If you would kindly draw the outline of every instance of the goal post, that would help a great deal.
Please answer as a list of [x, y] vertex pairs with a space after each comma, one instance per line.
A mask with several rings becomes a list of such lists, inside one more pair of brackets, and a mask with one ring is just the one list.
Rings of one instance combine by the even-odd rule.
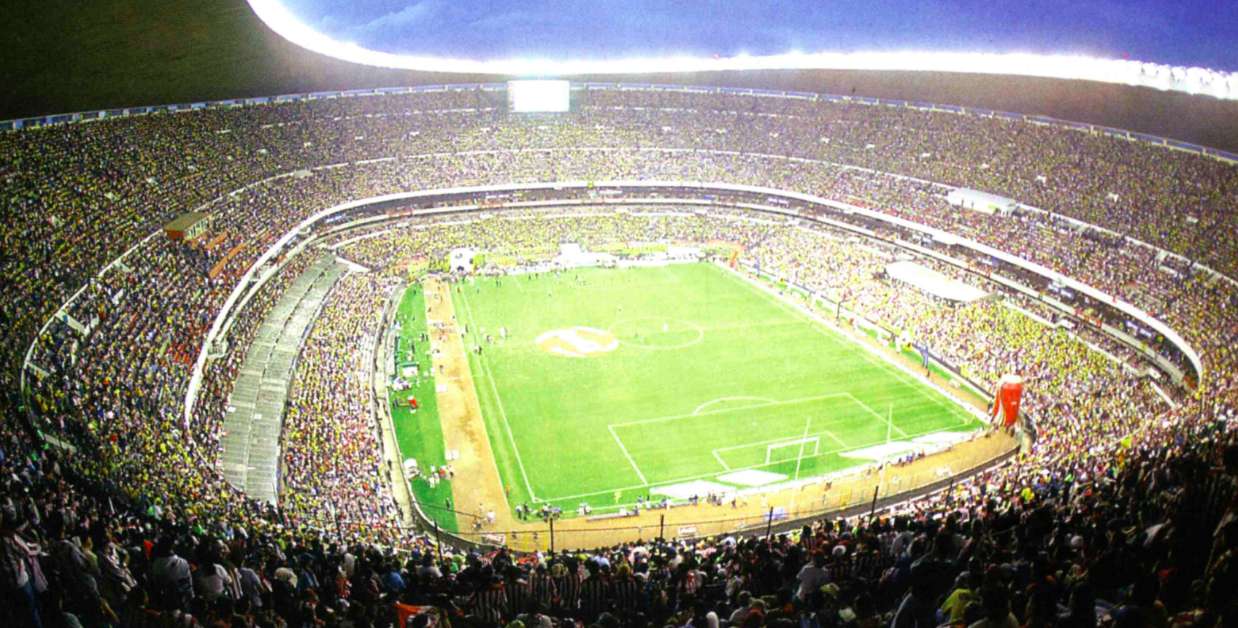
[[766, 445], [765, 465], [781, 462], [796, 460], [802, 457], [812, 457], [820, 454], [820, 436], [808, 436], [808, 437], [793, 439]]

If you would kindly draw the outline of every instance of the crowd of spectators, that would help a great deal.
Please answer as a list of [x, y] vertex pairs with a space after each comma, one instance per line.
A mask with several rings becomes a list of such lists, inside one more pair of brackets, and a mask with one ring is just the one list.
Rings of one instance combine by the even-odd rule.
[[[1235, 166], [1137, 142], [1009, 120], [904, 108], [678, 92], [590, 90], [577, 112], [560, 118], [507, 117], [491, 95], [471, 91], [347, 98], [125, 118], [0, 135], [0, 193], [3, 197], [0, 321], [6, 417], [35, 416], [33, 427], [69, 447], [52, 446], [7, 420], [2, 428], [4, 589], [19, 621], [97, 625], [385, 624], [396, 600], [434, 605], [439, 615], [415, 621], [550, 622], [577, 615], [590, 622], [873, 625], [894, 608], [893, 626], [943, 621], [932, 612], [951, 580], [963, 585], [949, 610], [949, 623], [1087, 623], [1089, 601], [1115, 623], [1209, 625], [1236, 620], [1226, 592], [1234, 591], [1233, 410], [1238, 392], [1238, 288], [1199, 264], [1232, 274], [1238, 267]], [[1038, 446], [1028, 457], [923, 503], [897, 521], [829, 523], [781, 538], [638, 543], [583, 557], [454, 554], [440, 562], [425, 538], [401, 535], [398, 555], [362, 543], [393, 540], [378, 521], [392, 512], [381, 479], [319, 475], [342, 457], [382, 475], [374, 449], [356, 450], [310, 415], [326, 411], [354, 434], [374, 434], [353, 403], [362, 392], [339, 346], [377, 324], [354, 313], [376, 302], [374, 280], [350, 275], [306, 343], [320, 349], [299, 367], [285, 443], [289, 501], [275, 508], [250, 503], [224, 482], [218, 468], [218, 439], [230, 376], [262, 313], [288, 279], [276, 279], [231, 328], [226, 356], [210, 363], [191, 423], [184, 420], [185, 387], [207, 331], [240, 278], [272, 243], [311, 213], [346, 200], [398, 191], [476, 184], [609, 179], [720, 181], [796, 190], [867, 206], [979, 240], [1077, 278], [1164, 319], [1200, 351], [1207, 385], [1169, 412], [1144, 381], [1067, 334], [1045, 334], [1025, 315], [995, 303], [947, 309], [865, 274], [880, 263], [861, 246], [734, 216], [606, 214], [513, 221], [430, 222], [348, 247], [358, 263], [396, 270], [385, 246], [423, 256], [482, 240], [509, 251], [541, 251], [567, 238], [587, 244], [669, 240], [738, 244], [752, 262], [838, 296], [857, 310], [924, 339], [983, 381], [1013, 365], [1037, 378]], [[938, 183], [982, 188], [1039, 207], [996, 217], [950, 207]], [[212, 213], [210, 233], [195, 244], [169, 241], [157, 231], [172, 216], [195, 209]], [[18, 396], [19, 367], [31, 342], [30, 395]], [[331, 527], [330, 502], [347, 524], [327, 541], [312, 527]], [[77, 291], [61, 318], [39, 328]], [[1083, 228], [1063, 217], [1079, 218], [1111, 231]]]
[[1047, 468], [1030, 460], [1001, 468], [881, 518], [823, 519], [786, 534], [687, 540], [646, 540], [593, 551], [515, 555], [503, 550], [483, 552], [437, 548], [424, 538], [406, 539], [397, 552], [362, 543], [343, 544], [309, 530], [258, 530], [227, 519], [193, 520], [128, 502], [121, 495], [68, 475], [71, 454], [57, 449], [31, 450], [26, 437], [7, 424], [0, 428], [0, 556], [0, 580], [8, 621], [17, 626], [421, 626], [434, 625], [643, 626], [988, 626], [993, 624], [1055, 626], [1229, 626], [1238, 612], [1232, 594], [1238, 584], [1238, 443], [1231, 416], [1202, 421], [1185, 416], [1143, 434], [1120, 452], [1081, 452], [1077, 459]]
[[372, 349], [377, 341], [388, 292], [374, 274], [348, 274], [338, 281], [304, 341], [298, 357], [283, 418], [281, 504], [291, 516], [362, 536], [390, 543], [400, 540], [399, 517], [391, 494], [390, 480], [382, 468], [381, 445], [373, 406]]

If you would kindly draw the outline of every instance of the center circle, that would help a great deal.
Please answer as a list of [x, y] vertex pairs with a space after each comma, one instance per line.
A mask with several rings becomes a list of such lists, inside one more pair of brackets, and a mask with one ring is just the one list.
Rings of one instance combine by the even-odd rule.
[[642, 317], [638, 318], [620, 320], [611, 326], [611, 331], [623, 344], [650, 349], [677, 349], [697, 344], [703, 340], [704, 330], [694, 323], [678, 319], [658, 317]]

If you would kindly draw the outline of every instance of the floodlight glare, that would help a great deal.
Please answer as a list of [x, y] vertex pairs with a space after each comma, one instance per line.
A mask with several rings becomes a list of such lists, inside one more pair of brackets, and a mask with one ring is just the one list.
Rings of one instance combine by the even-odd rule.
[[517, 80], [507, 82], [507, 92], [510, 111], [518, 113], [535, 112], [567, 112], [570, 108], [570, 82], [565, 80]]
[[341, 60], [377, 67], [433, 72], [519, 76], [552, 76], [790, 69], [882, 70], [992, 74], [1095, 81], [1214, 96], [1219, 99], [1238, 100], [1238, 72], [1227, 72], [1195, 67], [1172, 66], [1129, 60], [1109, 59], [1072, 55], [1050, 55], [1023, 53], [973, 53], [922, 51], [790, 53], [774, 55], [718, 57], [673, 57], [585, 60], [502, 59], [484, 60], [398, 54], [370, 50], [351, 42], [339, 42], [305, 24], [278, 0], [246, 0], [259, 19], [280, 36], [300, 47]]

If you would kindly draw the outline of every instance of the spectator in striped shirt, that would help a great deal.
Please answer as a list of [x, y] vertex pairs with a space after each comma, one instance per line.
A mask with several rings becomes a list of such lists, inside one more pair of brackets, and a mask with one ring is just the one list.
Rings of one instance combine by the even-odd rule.
[[615, 575], [611, 584], [611, 595], [614, 604], [613, 608], [622, 621], [632, 621], [642, 608], [641, 586], [634, 576], [630, 565], [626, 562], [618, 565], [615, 571]]
[[596, 561], [591, 560], [586, 563], [588, 574], [581, 586], [581, 605], [580, 614], [585, 621], [590, 623], [596, 620], [601, 613], [609, 610], [610, 592], [609, 576], [605, 568]]
[[532, 594], [530, 585], [522, 568], [516, 565], [511, 565], [506, 569], [505, 588], [508, 601], [508, 617], [514, 617], [531, 611]]
[[480, 589], [475, 592], [469, 606], [471, 613], [475, 618], [493, 625], [502, 621], [505, 610], [508, 606], [508, 602], [502, 579], [496, 575], [491, 575], [486, 584], [482, 585]]
[[557, 588], [544, 563], [538, 563], [530, 577], [531, 594], [534, 602], [542, 611], [553, 608], [557, 595]]
[[568, 559], [561, 563], [555, 563], [551, 568], [551, 574], [558, 592], [558, 601], [555, 610], [566, 615], [575, 615], [579, 607], [580, 581], [577, 572], [577, 566], [574, 559]]

